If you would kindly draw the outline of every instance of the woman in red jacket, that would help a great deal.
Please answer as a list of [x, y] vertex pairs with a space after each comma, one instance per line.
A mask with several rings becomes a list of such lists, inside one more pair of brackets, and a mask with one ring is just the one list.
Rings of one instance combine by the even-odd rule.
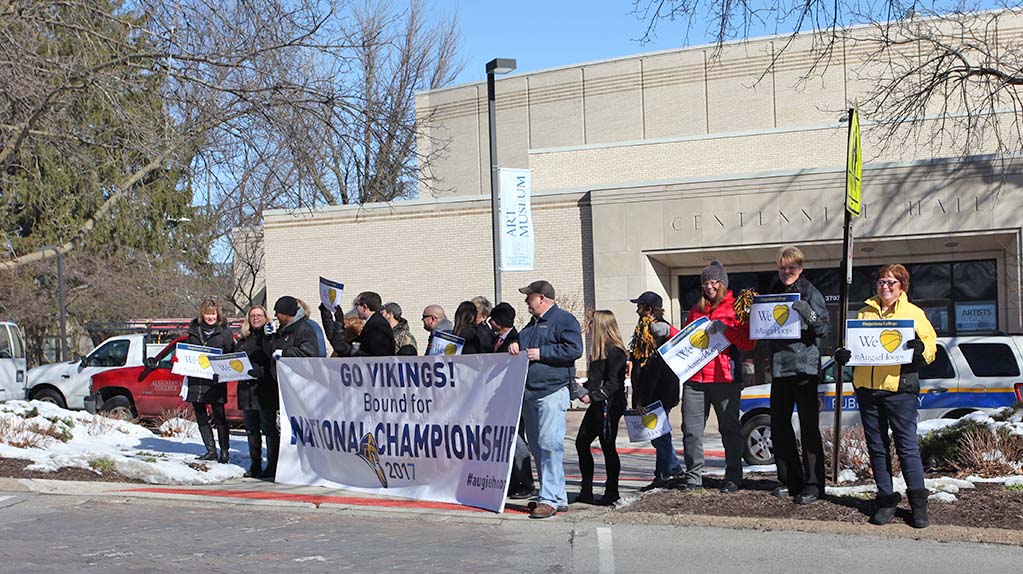
[[706, 329], [709, 334], [722, 332], [732, 345], [713, 359], [683, 385], [682, 396], [683, 426], [683, 441], [686, 468], [685, 475], [687, 489], [701, 488], [704, 464], [703, 435], [707, 417], [712, 405], [717, 418], [726, 456], [725, 482], [719, 490], [724, 493], [737, 492], [742, 479], [742, 453], [743, 447], [739, 416], [741, 384], [733, 374], [738, 362], [733, 355], [734, 349], [749, 350], [754, 346], [749, 337], [748, 325], [742, 325], [736, 320], [733, 294], [728, 289], [728, 275], [719, 261], [714, 261], [701, 272], [702, 298], [689, 312], [687, 323], [706, 316], [711, 322]]

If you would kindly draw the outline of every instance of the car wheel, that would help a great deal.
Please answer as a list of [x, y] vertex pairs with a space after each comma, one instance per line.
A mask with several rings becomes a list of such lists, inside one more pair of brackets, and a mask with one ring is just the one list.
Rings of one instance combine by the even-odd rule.
[[135, 419], [136, 415], [129, 399], [121, 394], [110, 398], [104, 401], [99, 411], [113, 418], [125, 420], [130, 420]]
[[751, 465], [767, 465], [774, 464], [773, 447], [771, 435], [771, 422], [769, 414], [758, 414], [747, 420], [742, 427], [742, 434], [744, 442], [743, 457], [746, 462]]
[[66, 403], [61, 393], [53, 389], [47, 388], [43, 388], [32, 394], [32, 399], [53, 404], [61, 408], [66, 408]]

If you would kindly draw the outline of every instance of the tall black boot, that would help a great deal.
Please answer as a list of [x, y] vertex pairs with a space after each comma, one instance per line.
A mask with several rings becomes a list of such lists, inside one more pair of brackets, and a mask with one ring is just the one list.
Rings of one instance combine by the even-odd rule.
[[227, 464], [229, 461], [230, 439], [230, 430], [224, 422], [218, 425], [217, 431], [218, 429], [219, 440], [221, 448], [221, 453], [218, 462]]
[[907, 489], [907, 495], [912, 511], [912, 516], [908, 522], [911, 527], [918, 528], [924, 528], [929, 525], [928, 510], [928, 501], [929, 491], [925, 487], [924, 489]]
[[206, 460], [211, 461], [217, 459], [216, 445], [214, 439], [213, 430], [208, 424], [204, 425], [200, 424], [199, 429], [200, 435], [207, 452], [203, 455], [199, 457], [199, 460]]
[[259, 432], [249, 432], [247, 436], [250, 458], [250, 463], [249, 470], [244, 476], [254, 478], [260, 478], [262, 475], [262, 440]]
[[879, 493], [876, 498], [878, 508], [869, 520], [870, 524], [881, 525], [888, 524], [893, 518], [896, 512], [898, 504], [901, 500], [901, 496], [898, 492], [888, 495], [884, 495]]
[[275, 481], [280, 449], [280, 436], [279, 431], [266, 434], [267, 454], [267, 465], [263, 473], [263, 479], [271, 482]]

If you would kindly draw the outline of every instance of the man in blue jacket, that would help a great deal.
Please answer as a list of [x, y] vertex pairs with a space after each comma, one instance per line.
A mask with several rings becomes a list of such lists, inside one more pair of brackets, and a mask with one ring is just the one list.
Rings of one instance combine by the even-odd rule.
[[509, 345], [509, 354], [516, 355], [524, 349], [529, 360], [522, 410], [528, 444], [536, 464], [540, 481], [539, 498], [531, 513], [531, 518], [548, 518], [560, 512], [567, 511], [568, 504], [563, 465], [566, 414], [570, 401], [569, 385], [575, 378], [575, 361], [583, 355], [583, 345], [579, 322], [572, 314], [558, 307], [555, 302], [555, 290], [548, 281], [533, 281], [519, 291], [527, 296], [525, 300], [532, 318], [519, 334], [519, 342]]

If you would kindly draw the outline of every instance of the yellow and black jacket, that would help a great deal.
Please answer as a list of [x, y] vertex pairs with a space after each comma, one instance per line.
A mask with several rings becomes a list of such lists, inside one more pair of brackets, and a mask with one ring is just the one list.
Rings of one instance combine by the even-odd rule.
[[934, 361], [936, 354], [936, 333], [923, 310], [908, 301], [906, 294], [902, 293], [890, 311], [886, 315], [882, 313], [880, 302], [876, 296], [865, 301], [865, 306], [858, 311], [857, 319], [913, 319], [917, 337], [924, 343], [923, 353], [914, 353], [914, 359], [912, 363], [900, 365], [872, 366], [855, 366], [853, 382], [854, 387], [897, 392], [919, 392], [919, 381], [917, 372], [920, 366], [925, 363], [929, 364]]

